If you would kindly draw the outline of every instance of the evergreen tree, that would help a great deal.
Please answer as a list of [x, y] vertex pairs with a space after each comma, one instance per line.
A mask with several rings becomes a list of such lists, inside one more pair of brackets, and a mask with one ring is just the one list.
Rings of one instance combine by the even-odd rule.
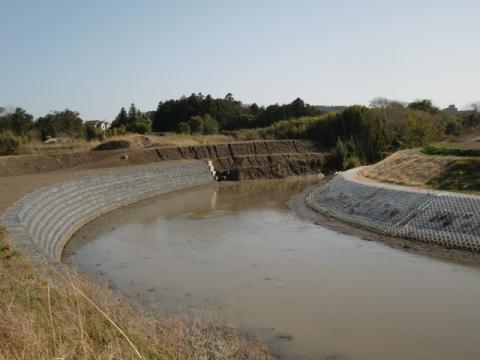
[[115, 119], [112, 123], [112, 128], [117, 128], [122, 126], [126, 126], [128, 122], [128, 116], [125, 108], [123, 106]]
[[138, 112], [134, 103], [133, 102], [130, 106], [128, 113], [128, 123], [132, 123], [135, 122], [139, 115], [139, 110]]

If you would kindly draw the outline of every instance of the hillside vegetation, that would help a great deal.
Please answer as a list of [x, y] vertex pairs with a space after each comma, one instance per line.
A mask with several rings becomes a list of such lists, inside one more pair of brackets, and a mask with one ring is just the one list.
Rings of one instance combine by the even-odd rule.
[[[384, 101], [369, 108], [362, 106], [351, 106], [339, 113], [333, 113], [279, 121], [265, 128], [237, 131], [237, 139], [246, 139], [265, 138], [269, 139], [304, 138], [316, 140], [332, 153], [330, 167], [337, 170], [342, 170], [361, 165], [375, 163], [393, 152], [404, 149], [420, 147], [435, 142], [454, 137], [456, 131], [467, 131], [480, 123], [480, 115], [474, 112], [451, 115], [436, 108], [427, 100], [406, 105], [395, 102]], [[456, 124], [453, 131], [451, 123]]]
[[[331, 169], [341, 170], [359, 165], [374, 163], [397, 150], [419, 147], [460, 135], [480, 124], [480, 114], [475, 111], [460, 112], [450, 108], [443, 111], [434, 106], [430, 100], [422, 100], [406, 103], [379, 98], [373, 100], [369, 106], [331, 107], [313, 106], [298, 98], [288, 104], [263, 106], [242, 103], [229, 94], [224, 98], [214, 98], [209, 95], [193, 94], [187, 97], [160, 102], [155, 111], [142, 112], [132, 104], [128, 111], [123, 107], [107, 131], [85, 125], [77, 112], [68, 110], [53, 112], [34, 120], [32, 116], [20, 108], [0, 119], [0, 154], [15, 154], [38, 151], [42, 147], [30, 145], [51, 138], [64, 138], [77, 141], [87, 150], [107, 140], [114, 140], [129, 133], [151, 138], [166, 134], [170, 137], [182, 137], [186, 140], [197, 137], [222, 136], [239, 140], [276, 139], [312, 139], [318, 141], [321, 146], [332, 153], [330, 165]], [[163, 141], [155, 141], [158, 146]]]

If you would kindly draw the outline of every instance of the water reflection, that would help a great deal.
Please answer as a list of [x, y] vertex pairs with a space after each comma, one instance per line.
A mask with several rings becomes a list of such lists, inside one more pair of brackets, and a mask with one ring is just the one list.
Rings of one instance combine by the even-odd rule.
[[167, 196], [122, 209], [99, 219], [82, 230], [68, 246], [66, 258], [77, 262], [81, 270], [94, 275], [104, 274], [113, 284], [132, 297], [140, 297], [146, 304], [158, 302], [173, 312], [191, 309], [213, 309], [226, 319], [254, 331], [285, 356], [318, 359], [477, 359], [480, 355], [477, 345], [480, 314], [476, 310], [480, 292], [480, 272], [474, 269], [442, 262], [395, 250], [377, 243], [364, 241], [352, 236], [342, 235], [296, 218], [286, 207], [287, 199], [315, 180], [250, 182], [225, 185], [220, 184]]

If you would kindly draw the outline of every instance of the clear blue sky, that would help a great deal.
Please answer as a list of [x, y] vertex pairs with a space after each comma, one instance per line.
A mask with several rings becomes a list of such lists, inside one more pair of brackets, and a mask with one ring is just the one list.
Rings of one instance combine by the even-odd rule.
[[84, 0], [0, 0], [0, 105], [21, 106], [36, 116], [66, 108], [79, 111], [84, 119], [112, 119], [122, 107], [134, 101], [141, 110], [154, 110], [160, 100], [198, 92], [222, 97], [229, 92], [243, 102], [264, 104], [289, 102], [297, 96], [312, 104], [367, 104], [373, 97], [380, 96], [408, 101], [418, 98], [431, 98], [439, 107], [454, 103], [461, 106], [480, 99], [480, 1], [456, 0], [375, 1], [371, 0], [288, 1], [276, 0], [237, 1], [181, 0], [162, 1]]

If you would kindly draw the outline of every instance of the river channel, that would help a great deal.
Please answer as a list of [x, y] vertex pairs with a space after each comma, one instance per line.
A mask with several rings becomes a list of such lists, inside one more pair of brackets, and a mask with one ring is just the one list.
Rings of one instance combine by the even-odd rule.
[[64, 250], [64, 260], [76, 263], [81, 271], [104, 279], [130, 297], [138, 299], [147, 306], [159, 304], [169, 312], [215, 312], [222, 321], [228, 321], [257, 336], [284, 358], [294, 359], [353, 360], [480, 359], [480, 273], [478, 269], [401, 251], [377, 242], [363, 240], [356, 236], [341, 234], [297, 217], [287, 206], [288, 199], [319, 179], [290, 180], [219, 183], [163, 196], [120, 209], [94, 220], [78, 232]]

